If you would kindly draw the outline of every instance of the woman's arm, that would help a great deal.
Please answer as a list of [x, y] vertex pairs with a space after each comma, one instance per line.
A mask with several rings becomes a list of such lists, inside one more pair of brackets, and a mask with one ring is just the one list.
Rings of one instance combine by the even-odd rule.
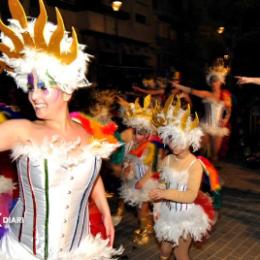
[[180, 84], [174, 83], [172, 83], [174, 87], [181, 90], [186, 93], [191, 94], [204, 99], [205, 98], [209, 98], [214, 99], [216, 98], [213, 92], [201, 90], [197, 90], [190, 87], [184, 86]]
[[255, 84], [260, 85], [260, 77], [249, 77], [239, 76], [235, 76], [236, 79], [238, 79], [238, 82], [236, 83], [241, 84]]
[[140, 180], [136, 182], [135, 187], [137, 189], [142, 189], [147, 181], [153, 176], [153, 174], [150, 168], [149, 168], [144, 175]]
[[113, 246], [114, 240], [114, 236], [115, 232], [114, 227], [112, 223], [112, 220], [109, 206], [105, 195], [105, 191], [104, 187], [103, 182], [100, 176], [99, 176], [96, 181], [93, 188], [91, 195], [91, 197], [95, 203], [97, 207], [101, 213], [103, 217], [103, 220], [106, 231], [106, 234], [109, 239], [110, 243], [110, 246]]
[[201, 164], [198, 161], [190, 168], [189, 173], [189, 177], [187, 185], [187, 190], [185, 191], [180, 191], [171, 189], [165, 190], [160, 189], [156, 189], [150, 192], [150, 197], [155, 200], [160, 200], [162, 199], [169, 200], [182, 203], [192, 203], [196, 198], [198, 194], [201, 182], [202, 174], [203, 172]]
[[156, 151], [156, 145], [152, 143], [149, 143], [147, 146], [143, 156], [143, 162], [146, 166], [147, 168], [146, 172], [142, 178], [136, 183], [136, 189], [140, 189], [143, 188], [144, 184], [152, 177], [153, 173], [153, 165], [155, 160], [157, 156]]
[[26, 138], [27, 135], [28, 137], [29, 128], [31, 127], [32, 123], [28, 120], [20, 119], [16, 119], [18, 120], [9, 120], [1, 124], [0, 125], [0, 152], [3, 151], [12, 149], [16, 143], [23, 142]]
[[134, 85], [133, 90], [146, 94], [155, 95], [160, 95], [164, 94], [164, 89], [154, 89], [156, 90], [150, 89], [146, 89], [148, 90], [139, 87], [135, 87]]

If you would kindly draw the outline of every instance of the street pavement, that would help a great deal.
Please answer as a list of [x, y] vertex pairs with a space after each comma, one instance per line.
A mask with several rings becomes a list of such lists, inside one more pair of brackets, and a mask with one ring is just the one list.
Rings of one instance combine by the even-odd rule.
[[[222, 190], [223, 194], [223, 206], [221, 212], [221, 216], [215, 228], [207, 241], [199, 244], [193, 244], [190, 251], [191, 260], [260, 260], [260, 174], [260, 170], [250, 170], [234, 164], [221, 162], [220, 176], [223, 186]], [[133, 230], [137, 228], [137, 220], [134, 208], [128, 208], [126, 213], [121, 223], [116, 228], [116, 246], [122, 244], [125, 249], [125, 254], [119, 259], [144, 260], [159, 260], [159, 248], [157, 243], [152, 235], [151, 241], [148, 245], [141, 247], [135, 247], [132, 241], [132, 236]], [[171, 260], [175, 258], [172, 256]]]

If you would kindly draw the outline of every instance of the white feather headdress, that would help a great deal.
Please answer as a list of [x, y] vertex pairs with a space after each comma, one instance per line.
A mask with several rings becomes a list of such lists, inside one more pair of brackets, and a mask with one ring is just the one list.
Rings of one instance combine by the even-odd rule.
[[8, 74], [14, 78], [18, 86], [27, 92], [27, 75], [35, 70], [40, 79], [49, 87], [55, 85], [65, 92], [71, 94], [75, 89], [90, 85], [86, 78], [87, 66], [89, 61], [90, 55], [83, 53], [84, 45], [78, 45], [77, 34], [72, 26], [72, 37], [69, 37], [65, 30], [62, 17], [58, 9], [56, 7], [57, 26], [47, 21], [47, 13], [43, 1], [39, 0], [40, 12], [39, 16], [35, 20], [28, 21], [26, 15], [22, 6], [18, 0], [8, 0], [9, 8], [13, 19], [9, 19], [9, 26], [5, 25], [0, 19], [1, 40], [0, 47], [0, 52], [2, 52], [2, 57], [0, 57], [0, 72], [6, 70]]
[[159, 135], [162, 139], [165, 144], [173, 143], [176, 146], [183, 147], [183, 148], [191, 146], [195, 152], [200, 146], [201, 137], [203, 136], [203, 133], [199, 126], [199, 119], [197, 113], [195, 115], [195, 119], [192, 119], [190, 112], [190, 106], [185, 110], [181, 109], [181, 105], [179, 96], [177, 96], [177, 103], [173, 106], [173, 101], [174, 97], [170, 96], [162, 109], [157, 103], [153, 111], [153, 119], [152, 121], [155, 127], [157, 127], [157, 131]]
[[153, 110], [151, 104], [151, 96], [149, 95], [144, 98], [143, 106], [142, 107], [139, 103], [139, 99], [137, 98], [134, 103], [128, 103], [128, 106], [124, 108], [123, 121], [127, 126], [134, 128], [139, 130], [144, 129], [148, 132], [152, 133], [155, 129], [152, 123], [152, 112]]

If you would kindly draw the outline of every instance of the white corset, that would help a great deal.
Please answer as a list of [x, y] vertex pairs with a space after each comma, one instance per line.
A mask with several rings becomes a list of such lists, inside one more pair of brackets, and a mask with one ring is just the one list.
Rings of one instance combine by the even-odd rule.
[[11, 214], [12, 218], [23, 217], [24, 223], [13, 223], [9, 225], [11, 231], [20, 243], [27, 247], [30, 252], [43, 260], [49, 256], [54, 257], [63, 252], [68, 252], [78, 247], [82, 240], [89, 232], [88, 208], [87, 206], [89, 195], [100, 168], [101, 164], [101, 158], [91, 152], [90, 145], [85, 145], [77, 155], [70, 155], [70, 151], [79, 145], [79, 141], [71, 143], [61, 143], [58, 146], [51, 142], [46, 142], [40, 146], [35, 146], [31, 144], [17, 146], [13, 151], [13, 155], [17, 160], [17, 165], [20, 189], [20, 195], [17, 203]]

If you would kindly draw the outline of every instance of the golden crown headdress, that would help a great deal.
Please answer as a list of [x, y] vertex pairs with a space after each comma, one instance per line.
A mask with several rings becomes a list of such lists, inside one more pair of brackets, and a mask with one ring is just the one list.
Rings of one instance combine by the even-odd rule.
[[139, 129], [146, 129], [147, 131], [151, 131], [153, 130], [152, 119], [152, 111], [153, 111], [152, 107], [151, 96], [147, 95], [144, 99], [143, 105], [144, 106], [140, 105], [139, 98], [136, 98], [135, 102], [133, 103], [128, 103], [128, 104], [124, 109], [124, 116], [123, 114], [125, 124], [131, 127]]
[[[63, 63], [65, 64], [69, 64], [75, 60], [77, 56], [78, 48], [78, 44], [77, 35], [75, 31], [74, 27], [72, 27], [72, 41], [71, 45], [70, 50], [66, 53], [61, 52], [60, 45], [61, 41], [63, 38], [65, 31], [63, 20], [58, 8], [55, 7], [56, 14], [57, 20], [57, 28], [53, 33], [48, 43], [47, 44], [43, 34], [45, 24], [47, 23], [47, 14], [45, 6], [42, 0], [39, 0], [40, 12], [38, 17], [35, 22], [34, 30], [34, 34], [33, 38], [27, 30], [28, 26], [26, 15], [24, 10], [22, 6], [18, 0], [8, 0], [9, 8], [13, 18], [17, 20], [25, 31], [22, 34], [22, 39], [19, 38], [14, 31], [3, 23], [0, 18], [0, 30], [7, 36], [11, 39], [14, 45], [14, 50], [10, 50], [10, 48], [4, 44], [0, 42], [0, 51], [6, 55], [11, 58], [19, 58], [23, 56], [22, 50], [26, 47], [34, 48], [37, 50], [48, 53], [49, 55], [53, 55]], [[2, 61], [0, 65], [6, 66]]]
[[181, 103], [180, 98], [181, 97], [177, 96], [177, 102], [173, 105], [174, 96], [170, 96], [162, 108], [158, 103], [154, 106], [153, 110], [152, 123], [157, 129], [159, 135], [162, 139], [164, 143], [168, 143], [172, 141], [177, 145], [183, 145], [181, 146], [190, 145], [194, 148], [194, 150], [198, 149], [200, 140], [203, 134], [199, 126], [199, 119], [197, 113], [195, 113], [195, 117], [196, 118], [192, 119], [189, 104], [186, 110], [181, 109]]
[[181, 107], [181, 103], [180, 98], [181, 97], [177, 96], [177, 100], [175, 105], [173, 105], [174, 96], [170, 96], [167, 100], [163, 108], [160, 106], [158, 102], [157, 101], [153, 109], [152, 119], [152, 123], [157, 127], [165, 126], [171, 124], [175, 125], [179, 125], [183, 130], [187, 130], [189, 131], [195, 129], [199, 124], [199, 119], [197, 113], [195, 113], [195, 119], [191, 120], [190, 106], [188, 105], [187, 109], [184, 111]]
[[207, 73], [206, 80], [209, 85], [212, 77], [213, 76], [217, 77], [222, 83], [225, 83], [225, 78], [228, 73], [229, 73], [230, 69], [230, 67], [226, 66], [223, 58], [218, 58], [213, 65], [214, 66], [210, 66], [207, 70]]
[[[46, 9], [42, 0], [39, 0], [40, 15], [33, 21], [28, 21], [24, 10], [21, 4], [18, 0], [8, 0], [9, 8], [13, 19], [9, 19], [10, 25], [8, 26], [0, 20], [0, 27], [2, 44], [0, 42], [0, 51], [3, 55], [0, 60], [0, 72], [6, 70], [12, 77], [21, 76], [22, 72], [26, 73], [22, 67], [26, 64], [29, 68], [33, 67], [34, 63], [39, 62], [41, 66], [48, 66], [48, 74], [52, 76], [51, 71], [59, 78], [56, 71], [63, 72], [63, 75], [67, 81], [67, 83], [64, 82], [60, 76], [60, 83], [64, 90], [74, 90], [76, 86], [71, 87], [67, 86], [76, 80], [76, 73], [78, 78], [77, 82], [80, 86], [79, 87], [89, 85], [84, 75], [86, 71], [86, 63], [89, 59], [87, 54], [82, 52], [83, 46], [78, 44], [77, 34], [73, 26], [72, 29], [72, 36], [70, 39], [65, 30], [63, 19], [57, 7], [56, 9], [57, 27], [46, 20], [48, 20]], [[45, 64], [41, 60], [44, 54], [45, 60], [48, 56], [51, 60], [49, 64]], [[63, 69], [67, 67], [71, 67], [64, 73]], [[24, 84], [21, 79], [16, 83]], [[73, 78], [69, 83], [68, 76]], [[72, 70], [72, 71], [67, 77], [66, 73]], [[54, 59], [57, 64], [52, 64]]]

